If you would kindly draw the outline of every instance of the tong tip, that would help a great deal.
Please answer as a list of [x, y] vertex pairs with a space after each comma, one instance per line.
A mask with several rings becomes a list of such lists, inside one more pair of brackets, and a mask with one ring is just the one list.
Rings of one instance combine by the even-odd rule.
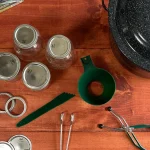
[[106, 109], [105, 107], [106, 111], [112, 111], [112, 107], [106, 107]]
[[102, 124], [98, 124], [98, 128], [103, 129], [104, 127], [104, 125]]
[[71, 122], [74, 122], [74, 118], [75, 118], [73, 113], [72, 115], [71, 113]]
[[61, 119], [62, 122], [64, 118], [64, 112], [62, 112], [61, 115], [60, 119]]

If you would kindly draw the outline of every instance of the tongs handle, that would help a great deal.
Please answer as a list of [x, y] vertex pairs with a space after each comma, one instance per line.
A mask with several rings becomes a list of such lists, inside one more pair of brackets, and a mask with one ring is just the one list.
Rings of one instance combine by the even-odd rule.
[[139, 129], [146, 128], [150, 128], [150, 125], [142, 124], [138, 124], [140, 125], [137, 125], [129, 126], [134, 129]]
[[5, 1], [0, 1], [0, 5], [9, 4], [17, 2], [16, 0], [9, 0]]
[[[147, 125], [140, 125], [132, 126], [130, 127], [124, 118], [119, 115], [114, 111], [113, 110], [111, 107], [108, 107], [107, 110], [111, 112], [119, 121], [121, 123], [122, 127], [129, 137], [135, 146], [141, 150], [145, 150], [145, 148], [143, 148], [132, 131], [133, 128], [134, 130], [134, 127], [137, 128], [141, 127], [139, 128], [147, 127]], [[125, 130], [128, 129], [130, 130]]]
[[132, 132], [126, 132], [129, 137], [135, 146], [141, 150], [145, 150], [147, 149], [143, 148], [137, 139], [134, 133]]

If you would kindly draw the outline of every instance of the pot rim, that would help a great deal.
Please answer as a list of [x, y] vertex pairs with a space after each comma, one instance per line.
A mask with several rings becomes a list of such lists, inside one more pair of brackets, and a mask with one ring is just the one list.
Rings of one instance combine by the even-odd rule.
[[112, 33], [112, 35], [120, 51], [126, 58], [137, 66], [146, 71], [150, 72], [150, 61], [147, 60], [149, 59], [146, 59], [138, 53], [131, 48], [127, 43], [123, 37], [119, 34], [118, 28], [116, 24], [116, 13], [117, 5], [119, 0], [110, 0], [108, 8], [108, 14], [110, 29]]

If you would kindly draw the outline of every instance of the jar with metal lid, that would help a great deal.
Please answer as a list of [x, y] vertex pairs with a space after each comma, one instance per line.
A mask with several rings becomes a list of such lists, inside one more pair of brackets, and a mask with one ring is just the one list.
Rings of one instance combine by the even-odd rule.
[[32, 144], [29, 138], [23, 135], [16, 135], [12, 137], [11, 137], [8, 142], [9, 143], [13, 146], [15, 150], [32, 150]]
[[29, 63], [24, 69], [22, 75], [22, 77], [24, 85], [32, 90], [37, 91], [41, 90], [47, 87], [49, 84], [51, 76], [49, 69], [42, 63], [38, 62], [31, 62], [33, 63]]
[[72, 64], [74, 60], [74, 52], [72, 44], [70, 40], [66, 37], [62, 35], [56, 35], [52, 37], [48, 42], [47, 46], [46, 55], [47, 59], [52, 67], [55, 69], [65, 69], [69, 68]]
[[42, 48], [42, 41], [38, 30], [32, 26], [27, 24], [23, 24], [19, 26], [15, 29], [14, 34], [14, 48], [19, 58], [25, 61], [33, 61], [40, 57], [41, 56]]
[[21, 65], [19, 58], [13, 54], [12, 53], [0, 52], [0, 80], [10, 81], [18, 79]]

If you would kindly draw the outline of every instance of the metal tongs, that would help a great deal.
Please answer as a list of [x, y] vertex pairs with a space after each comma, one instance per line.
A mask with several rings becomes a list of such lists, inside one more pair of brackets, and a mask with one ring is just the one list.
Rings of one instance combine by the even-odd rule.
[[[60, 131], [60, 150], [64, 149], [63, 148], [63, 143], [62, 145], [63, 139], [63, 123], [64, 117], [64, 113], [61, 113], [60, 122], [61, 120]], [[74, 120], [74, 114], [71, 114], [70, 123], [69, 131], [68, 138], [67, 142], [66, 149], [67, 150], [69, 149], [69, 145], [70, 141], [71, 133]]]
[[25, 0], [0, 0], [0, 13], [6, 10], [8, 10], [8, 9], [13, 7], [23, 2]]
[[102, 125], [104, 124], [99, 124], [98, 127], [102, 129], [105, 128], [110, 130], [119, 131], [125, 131], [135, 146], [141, 150], [145, 150], [147, 149], [143, 148], [137, 139], [134, 133], [133, 132], [134, 129], [145, 128], [150, 128], [150, 125], [143, 125], [145, 124], [141, 125], [129, 126], [125, 119], [119, 115], [110, 107], [108, 107], [107, 110], [113, 115], [117, 118], [121, 125], [121, 128], [113, 128], [106, 126]]
[[0, 0], [0, 5], [10, 4], [13, 3], [17, 3], [19, 1], [17, 0]]

